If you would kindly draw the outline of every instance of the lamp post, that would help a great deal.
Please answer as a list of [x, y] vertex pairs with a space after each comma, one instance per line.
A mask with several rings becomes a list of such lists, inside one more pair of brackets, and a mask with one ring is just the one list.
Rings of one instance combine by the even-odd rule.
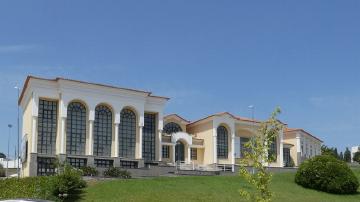
[[[17, 162], [17, 178], [21, 177], [20, 176], [20, 170], [19, 166], [20, 156], [20, 140], [19, 123], [19, 106], [17, 103], [17, 154], [16, 158]], [[20, 92], [20, 88], [17, 86], [13, 87], [16, 89], [17, 89], [17, 101], [19, 100]]]
[[7, 177], [9, 173], [8, 172], [8, 168], [9, 170], [8, 166], [9, 158], [9, 150], [10, 142], [11, 132], [12, 124], [8, 124], [9, 131], [8, 138], [8, 144], [7, 159], [6, 173], [6, 177]]

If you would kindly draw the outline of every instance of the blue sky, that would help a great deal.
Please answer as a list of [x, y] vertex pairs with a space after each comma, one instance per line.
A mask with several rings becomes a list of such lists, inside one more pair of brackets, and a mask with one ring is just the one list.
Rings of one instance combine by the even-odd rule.
[[[255, 118], [265, 119], [276, 106], [281, 106], [283, 112], [279, 118], [291, 127], [302, 128], [323, 139], [327, 145], [335, 146], [342, 150], [347, 146], [360, 144], [360, 25], [360, 2], [355, 0], [341, 1], [320, 0], [314, 1], [147, 1], [20, 1], [0, 1], [0, 100], [0, 151], [7, 151], [7, 123], [16, 124], [16, 90], [12, 88], [18, 83], [22, 85], [27, 74], [45, 77], [64, 77], [152, 91], [154, 94], [172, 97], [166, 108], [166, 113], [177, 113], [190, 120], [195, 120], [216, 112], [228, 111], [241, 116], [251, 116], [248, 105], [255, 105]], [[14, 154], [15, 135], [10, 142]]]

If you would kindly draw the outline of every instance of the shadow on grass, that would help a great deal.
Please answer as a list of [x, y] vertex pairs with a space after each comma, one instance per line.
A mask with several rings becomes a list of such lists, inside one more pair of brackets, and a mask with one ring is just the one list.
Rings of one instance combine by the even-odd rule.
[[69, 197], [64, 200], [66, 202], [72, 202], [81, 201], [84, 197], [84, 193], [85, 195], [84, 189], [81, 189], [77, 190], [70, 194]]

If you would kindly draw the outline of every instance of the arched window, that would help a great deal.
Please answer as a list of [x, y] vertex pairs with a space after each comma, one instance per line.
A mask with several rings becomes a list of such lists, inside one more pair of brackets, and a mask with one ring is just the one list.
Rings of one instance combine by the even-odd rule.
[[135, 154], [136, 136], [136, 127], [137, 129], [136, 122], [136, 116], [134, 112], [129, 109], [124, 109], [121, 111], [121, 115], [118, 134], [119, 136], [119, 157], [135, 158]]
[[94, 155], [97, 156], [111, 156], [112, 131], [112, 113], [110, 108], [104, 105], [100, 105], [95, 108], [95, 110], [94, 133], [94, 142], [93, 147]]
[[85, 155], [86, 132], [86, 108], [82, 103], [78, 102], [73, 102], [68, 105], [67, 112], [67, 128], [66, 132], [67, 136], [66, 141], [67, 142], [66, 146], [67, 154], [81, 155]]
[[163, 131], [168, 134], [170, 134], [178, 132], [182, 132], [182, 130], [180, 126], [176, 123], [172, 122], [167, 123], [164, 127], [163, 130]]
[[223, 126], [219, 126], [217, 129], [217, 157], [221, 159], [227, 159], [228, 157], [228, 133], [227, 129]]

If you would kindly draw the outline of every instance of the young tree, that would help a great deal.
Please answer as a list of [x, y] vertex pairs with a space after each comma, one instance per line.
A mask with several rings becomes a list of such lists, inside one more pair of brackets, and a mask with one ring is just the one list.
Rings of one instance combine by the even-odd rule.
[[354, 161], [360, 164], [360, 151], [358, 151], [354, 153], [353, 160]]
[[339, 157], [338, 152], [336, 146], [333, 150], [334, 155], [338, 160]]
[[343, 152], [340, 152], [339, 156], [339, 160], [343, 160], [342, 161], [344, 160]]
[[347, 146], [346, 149], [344, 153], [344, 161], [349, 162], [351, 162], [351, 153], [349, 149], [348, 148]]
[[[271, 181], [272, 174], [268, 172], [264, 164], [272, 162], [276, 157], [273, 155], [269, 155], [270, 146], [279, 134], [283, 127], [283, 125], [276, 118], [280, 111], [280, 107], [275, 110], [267, 121], [261, 123], [260, 127], [254, 137], [250, 141], [245, 144], [244, 158], [241, 160], [240, 175], [245, 178], [250, 185], [254, 186], [256, 190], [255, 192], [251, 192], [244, 190], [240, 190], [240, 195], [248, 200], [260, 202], [266, 202], [270, 201], [273, 194], [270, 190], [269, 186]], [[244, 166], [252, 166], [256, 172], [251, 172]]]

